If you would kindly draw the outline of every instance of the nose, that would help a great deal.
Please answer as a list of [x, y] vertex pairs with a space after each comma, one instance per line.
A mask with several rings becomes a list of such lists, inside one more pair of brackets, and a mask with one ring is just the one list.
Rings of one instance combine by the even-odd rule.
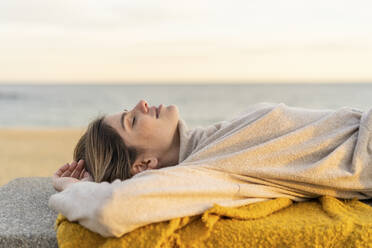
[[148, 111], [148, 103], [144, 100], [140, 100], [136, 107], [140, 109], [140, 110], [145, 112], [146, 114]]

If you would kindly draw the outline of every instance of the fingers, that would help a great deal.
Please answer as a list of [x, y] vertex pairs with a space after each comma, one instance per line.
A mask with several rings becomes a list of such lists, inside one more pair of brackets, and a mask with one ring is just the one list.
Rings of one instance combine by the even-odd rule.
[[84, 174], [86, 171], [84, 167], [79, 176], [79, 179], [82, 179], [84, 176]]
[[61, 177], [70, 177], [72, 172], [73, 172], [75, 168], [77, 165], [76, 161], [73, 161], [69, 166], [69, 168], [62, 173]]
[[53, 177], [73, 177], [79, 179], [81, 175], [84, 175], [83, 169], [85, 172], [84, 165], [84, 160], [80, 158], [79, 162], [73, 161], [71, 164], [67, 163], [60, 168], [59, 168], [57, 172], [54, 173]]
[[80, 177], [80, 175], [82, 171], [84, 168], [84, 160], [79, 160], [79, 161], [75, 167], [75, 168], [71, 174], [71, 178], [72, 177], [79, 179]]
[[63, 176], [61, 175], [69, 168], [69, 164], [67, 162], [66, 164], [59, 168], [54, 174], [54, 176], [61, 177], [59, 176]]

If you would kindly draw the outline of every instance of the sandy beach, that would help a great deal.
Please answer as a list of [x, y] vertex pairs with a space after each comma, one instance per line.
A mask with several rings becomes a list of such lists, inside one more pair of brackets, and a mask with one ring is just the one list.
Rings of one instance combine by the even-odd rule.
[[78, 140], [86, 129], [71, 128], [37, 129], [28, 129], [2, 128], [0, 131], [0, 186], [6, 184], [11, 180], [18, 177], [27, 177], [40, 176], [44, 177], [51, 176], [61, 166], [67, 162], [71, 162], [73, 157], [73, 150]]

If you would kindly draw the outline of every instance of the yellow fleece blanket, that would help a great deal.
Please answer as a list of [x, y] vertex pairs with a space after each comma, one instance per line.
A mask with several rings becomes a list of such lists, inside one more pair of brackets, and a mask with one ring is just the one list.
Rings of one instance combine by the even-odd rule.
[[137, 229], [118, 238], [105, 238], [96, 233], [90, 231], [77, 223], [68, 221], [63, 215], [58, 215], [55, 226], [59, 248], [90, 247], [102, 247], [106, 248], [121, 247], [201, 247], [372, 247], [372, 207], [355, 199], [351, 200], [341, 200], [328, 196], [324, 196], [307, 202], [295, 202], [286, 198], [281, 198], [250, 204], [245, 206], [232, 208], [216, 205], [201, 215], [185, 217], [148, 225]]

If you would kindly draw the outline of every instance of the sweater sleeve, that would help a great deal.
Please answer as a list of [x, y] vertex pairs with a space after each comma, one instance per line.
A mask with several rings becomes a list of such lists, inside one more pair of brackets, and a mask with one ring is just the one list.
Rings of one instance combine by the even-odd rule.
[[122, 181], [118, 179], [111, 183], [104, 182], [100, 183], [86, 182], [75, 183], [63, 191], [51, 196], [49, 200], [49, 206], [64, 215], [70, 221], [77, 221], [84, 227], [105, 237], [119, 237], [139, 227], [152, 223], [168, 220], [179, 217], [201, 214], [215, 203], [219, 204], [236, 205], [243, 198], [236, 193], [241, 189], [237, 180], [225, 173], [197, 166], [185, 166], [179, 165], [162, 169], [145, 171], [128, 180]]

